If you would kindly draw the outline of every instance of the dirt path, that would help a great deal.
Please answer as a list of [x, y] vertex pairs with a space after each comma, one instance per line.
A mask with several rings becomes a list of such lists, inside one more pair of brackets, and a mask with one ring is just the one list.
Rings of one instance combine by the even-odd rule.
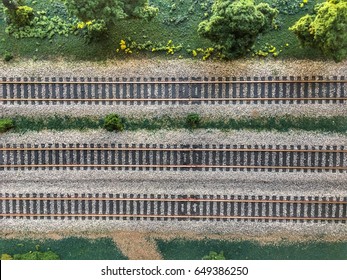
[[148, 238], [147, 239], [147, 234], [143, 233], [135, 232], [130, 232], [117, 232], [112, 234], [112, 237], [117, 246], [122, 252], [125, 255], [131, 260], [160, 260], [163, 258], [158, 251], [154, 242]]

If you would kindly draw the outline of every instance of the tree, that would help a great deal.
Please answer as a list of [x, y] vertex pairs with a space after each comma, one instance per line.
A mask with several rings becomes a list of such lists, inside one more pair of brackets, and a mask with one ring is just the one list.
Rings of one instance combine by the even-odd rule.
[[114, 23], [118, 20], [123, 19], [129, 17], [141, 17], [149, 19], [156, 15], [158, 9], [155, 8], [148, 5], [148, 0], [81, 0], [65, 0], [65, 4], [70, 13], [78, 17], [81, 21], [86, 22], [94, 20], [103, 20], [106, 24]]
[[18, 9], [16, 8], [20, 5], [16, 2], [18, 1], [12, 0], [2, 0], [3, 5], [8, 9], [11, 10], [13, 10]]
[[259, 33], [263, 32], [272, 25], [273, 19], [277, 16], [278, 12], [276, 9], [271, 8], [268, 4], [262, 3], [255, 5], [254, 0], [238, 0], [234, 1], [226, 0], [215, 0], [215, 1], [212, 7], [212, 15], [210, 19], [202, 21], [199, 25], [198, 31], [200, 35], [205, 37], [223, 46], [226, 55], [229, 57], [239, 56], [245, 54], [253, 45]]
[[309, 46], [320, 49], [325, 56], [333, 58], [336, 61], [340, 61], [347, 57], [347, 0], [327, 0], [326, 2], [316, 5], [314, 15], [306, 15], [298, 20], [289, 30], [292, 30], [296, 35], [303, 46]]
[[2, 2], [5, 7], [4, 11], [6, 15], [6, 19], [8, 24], [14, 24], [20, 27], [24, 26], [29, 25], [31, 21], [34, 17], [34, 12], [32, 8], [24, 5], [24, 0], [2, 0]]

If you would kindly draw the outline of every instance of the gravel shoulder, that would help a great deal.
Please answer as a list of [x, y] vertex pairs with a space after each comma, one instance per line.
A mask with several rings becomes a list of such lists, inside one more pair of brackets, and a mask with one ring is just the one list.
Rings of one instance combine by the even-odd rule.
[[197, 113], [203, 118], [212, 119], [220, 119], [248, 117], [279, 116], [308, 116], [312, 117], [327, 116], [347, 116], [347, 108], [346, 104], [250, 104], [208, 105], [202, 104], [200, 105], [0, 105], [0, 117], [28, 116], [37, 117], [44, 117], [48, 115], [73, 116], [71, 117], [88, 116], [92, 116], [103, 117], [108, 114], [116, 113], [124, 117], [137, 118], [148, 118], [168, 116], [173, 117], [183, 117], [192, 112]]
[[246, 145], [298, 145], [321, 146], [347, 146], [347, 134], [329, 133], [309, 132], [293, 130], [286, 132], [262, 131], [258, 132], [249, 130], [239, 130], [224, 131], [213, 129], [204, 130], [200, 129], [191, 131], [183, 129], [177, 130], [164, 130], [150, 131], [146, 130], [130, 131], [125, 131], [118, 133], [111, 132], [102, 129], [98, 130], [89, 130], [83, 131], [69, 130], [60, 132], [47, 130], [39, 132], [15, 133], [8, 133], [0, 134], [0, 144], [24, 144], [29, 143], [33, 144], [54, 143], [105, 143], [150, 144], [185, 144]]
[[330, 240], [346, 240], [347, 232], [347, 228], [345, 224], [309, 223], [282, 223], [278, 222], [266, 223], [255, 223], [235, 221], [222, 222], [194, 221], [172, 221], [165, 223], [154, 221], [107, 221], [92, 219], [83, 221], [79, 220], [66, 220], [62, 221], [56, 220], [31, 220], [29, 224], [26, 220], [13, 219], [9, 220], [0, 220], [0, 227], [7, 230], [0, 232], [0, 236], [13, 231], [17, 233], [26, 235], [31, 232], [37, 233], [68, 232], [71, 234], [83, 232], [95, 232], [107, 234], [116, 230], [124, 231], [143, 232], [154, 232], [164, 234], [175, 234], [178, 238], [182, 232], [194, 234], [233, 234], [239, 236], [243, 236], [262, 237], [268, 235], [280, 235], [284, 238], [294, 235], [302, 237], [305, 236], [320, 238], [328, 236]]
[[187, 59], [172, 60], [156, 59], [141, 59], [109, 60], [101, 62], [84, 62], [68, 61], [61, 59], [57, 59], [53, 61], [37, 61], [21, 59], [20, 61], [15, 61], [8, 63], [0, 62], [0, 75], [4, 77], [179, 77], [218, 77], [216, 76], [224, 77], [233, 76], [238, 77], [245, 76], [296, 76], [322, 76], [326, 77], [339, 76], [344, 76], [347, 72], [347, 60], [337, 63], [330, 61], [292, 60], [253, 59], [249, 60], [242, 59], [225, 62], [202, 61]]

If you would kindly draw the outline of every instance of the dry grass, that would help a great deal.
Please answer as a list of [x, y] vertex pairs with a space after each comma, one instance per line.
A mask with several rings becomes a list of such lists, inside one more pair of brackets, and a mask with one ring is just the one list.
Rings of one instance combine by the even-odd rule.
[[131, 260], [161, 260], [162, 258], [161, 254], [157, 250], [156, 245], [154, 239], [148, 238], [150, 235], [144, 233], [136, 232], [123, 231], [121, 232], [116, 232], [112, 235], [113, 239], [117, 246], [122, 252], [125, 255]]

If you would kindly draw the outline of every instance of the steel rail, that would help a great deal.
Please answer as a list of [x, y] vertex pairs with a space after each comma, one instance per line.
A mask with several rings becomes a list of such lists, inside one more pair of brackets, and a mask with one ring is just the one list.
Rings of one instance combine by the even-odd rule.
[[307, 220], [342, 221], [347, 221], [347, 216], [346, 218], [342, 217], [293, 217], [271, 216], [243, 216], [211, 215], [172, 215], [138, 214], [53, 214], [15, 214], [8, 213], [4, 214], [0, 214], [0, 217], [73, 217], [104, 217], [134, 218], [160, 218], [183, 219], [233, 219], [256, 220]]
[[347, 153], [347, 150], [327, 149], [321, 149], [323, 150], [315, 149], [287, 149], [279, 148], [281, 149], [272, 148], [274, 149], [268, 148], [178, 148], [142, 147], [0, 147], [0, 151], [18, 151], [16, 152], [25, 151], [161, 151], [166, 152], [166, 151], [189, 152], [247, 152], [276, 152], [301, 153], [305, 152], [316, 153]]
[[34, 98], [0, 98], [0, 101], [4, 101], [8, 102], [15, 101], [26, 101], [31, 102], [35, 101], [48, 102], [106, 102], [150, 102], [160, 101], [165, 102], [169, 101], [173, 102], [185, 102], [208, 101], [309, 101], [330, 100], [334, 101], [347, 100], [347, 97], [323, 97], [301, 98], [295, 98], [275, 97], [267, 98], [269, 97], [259, 98], [260, 97], [254, 98], [196, 98], [193, 97], [189, 98], [93, 98], [88, 98], [84, 99], [80, 98]]
[[7, 84], [64, 84], [89, 84], [96, 85], [101, 84], [99, 85], [106, 84], [110, 85], [113, 84], [130, 85], [137, 84], [141, 85], [154, 84], [193, 84], [191, 85], [198, 84], [256, 84], [273, 83], [273, 84], [288, 83], [346, 83], [346, 80], [328, 80], [323, 80], [241, 80], [219, 80], [211, 81], [213, 80], [203, 81], [204, 80], [198, 81], [191, 81], [193, 80], [185, 81], [178, 81], [180, 80], [174, 81], [0, 81], [0, 85], [2, 84], [6, 85]]
[[165, 165], [155, 164], [151, 165], [131, 164], [78, 164], [31, 164], [5, 164], [0, 166], [0, 168], [55, 168], [72, 168], [81, 167], [85, 168], [90, 167], [117, 168], [115, 167], [141, 168], [219, 168], [252, 169], [288, 169], [309, 170], [347, 170], [347, 166], [265, 166], [255, 165], [251, 166], [235, 165]]
[[0, 197], [0, 201], [63, 201], [142, 201], [165, 202], [216, 202], [239, 203], [288, 203], [311, 204], [347, 204], [347, 201], [343, 201], [313, 200], [271, 200], [263, 199], [265, 200], [257, 199], [218, 199], [196, 198], [134, 198], [121, 198], [111, 197], [113, 198], [105, 197], [70, 197], [65, 197]]

